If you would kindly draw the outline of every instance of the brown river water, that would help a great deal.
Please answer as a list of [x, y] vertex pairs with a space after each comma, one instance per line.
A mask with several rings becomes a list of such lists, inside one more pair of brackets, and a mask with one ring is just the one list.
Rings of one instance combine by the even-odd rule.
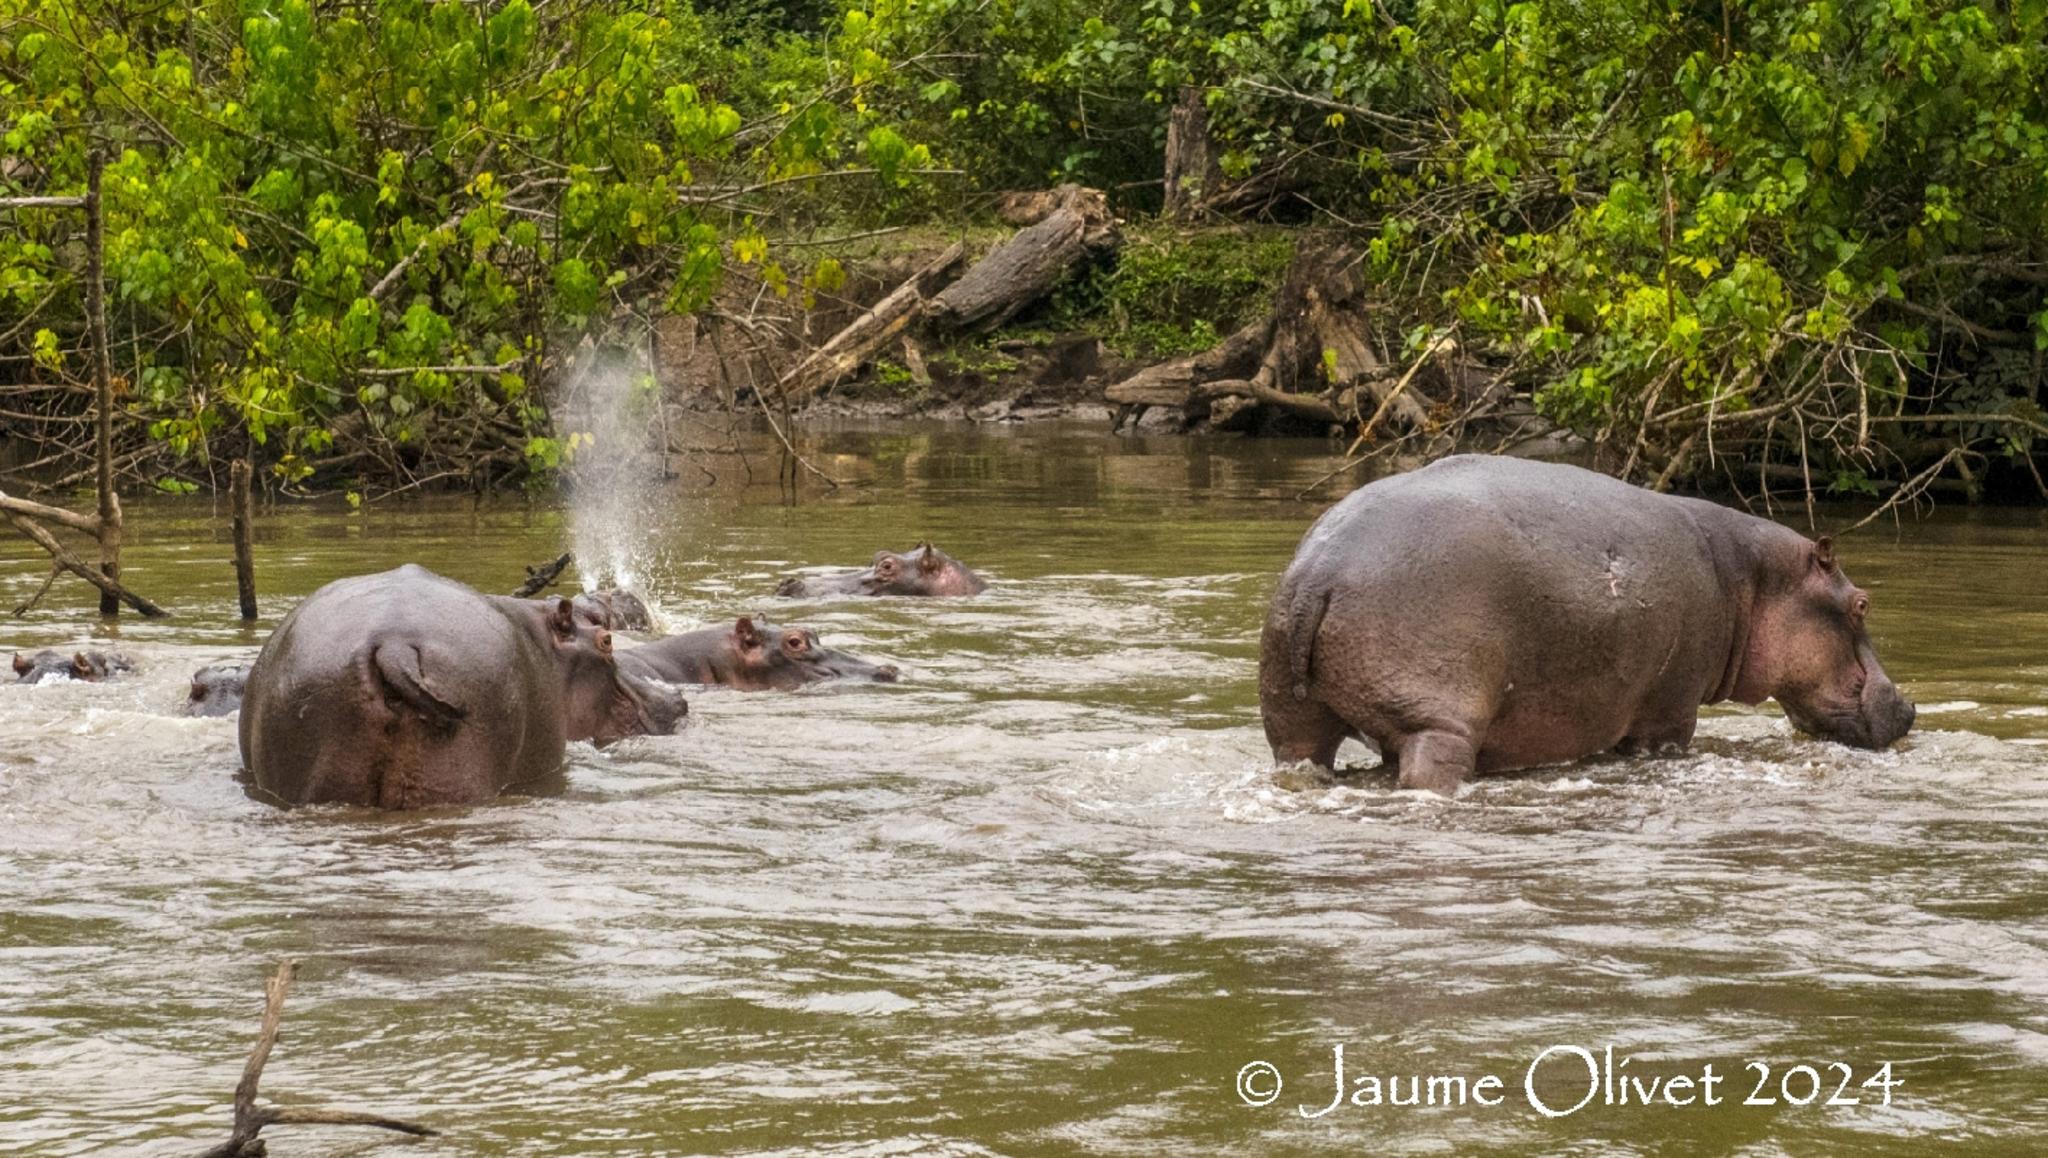
[[[569, 517], [554, 498], [284, 507], [260, 520], [261, 627], [236, 624], [224, 521], [207, 498], [133, 501], [127, 577], [180, 615], [102, 630], [69, 580], [45, 612], [0, 626], [0, 650], [116, 641], [141, 667], [122, 683], [0, 687], [0, 1151], [187, 1155], [222, 1139], [272, 961], [303, 959], [263, 1090], [278, 1102], [374, 1109], [441, 1129], [430, 1141], [316, 1126], [270, 1130], [276, 1154], [1658, 1154], [2029, 1154], [2048, 1130], [2048, 513], [1951, 509], [1844, 541], [1847, 569], [1873, 592], [1872, 630], [1891, 675], [1920, 703], [1919, 728], [1893, 752], [1863, 753], [1795, 736], [1775, 708], [1709, 711], [1690, 756], [1599, 761], [1480, 782], [1455, 801], [1398, 792], [1371, 770], [1329, 781], [1272, 772], [1256, 716], [1256, 635], [1272, 583], [1321, 506], [1292, 497], [1331, 464], [1327, 444], [1107, 438], [1089, 430], [936, 428], [809, 435], [821, 467], [870, 484], [785, 504], [768, 454], [692, 456], [670, 488], [647, 487], [629, 518], [639, 577], [674, 630], [760, 608], [907, 673], [902, 685], [825, 685], [795, 694], [700, 693], [685, 733], [571, 752], [566, 795], [416, 815], [273, 810], [240, 791], [234, 722], [174, 715], [192, 669], [253, 650], [292, 603], [330, 579], [413, 561], [495, 591], [570, 542]], [[789, 569], [861, 561], [926, 536], [994, 580], [985, 597], [946, 601], [777, 600], [768, 594]], [[1499, 1103], [1331, 1106], [1338, 1044], [1351, 1080], [1461, 1078]], [[1627, 1081], [1701, 1074], [1720, 1073], [1719, 1105], [1641, 1105]], [[12, 606], [42, 578], [33, 547], [0, 537], [0, 604]], [[1600, 1065], [1610, 1045], [1622, 1076], [1610, 1105], [1573, 1047]]]

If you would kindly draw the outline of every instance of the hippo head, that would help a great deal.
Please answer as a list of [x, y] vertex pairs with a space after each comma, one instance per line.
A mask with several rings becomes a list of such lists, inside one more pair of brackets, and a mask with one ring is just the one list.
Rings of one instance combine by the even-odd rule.
[[566, 735], [571, 739], [587, 739], [600, 748], [633, 735], [673, 733], [687, 714], [687, 704], [679, 690], [620, 670], [615, 661], [611, 630], [579, 617], [571, 600], [557, 598], [545, 614], [548, 637], [563, 677]]
[[900, 674], [894, 665], [875, 665], [850, 654], [821, 646], [815, 632], [805, 628], [777, 626], [760, 617], [741, 616], [725, 641], [733, 659], [731, 685], [754, 689], [789, 689], [813, 682], [839, 678], [855, 678], [881, 682], [895, 682]]
[[111, 674], [131, 670], [131, 664], [120, 654], [91, 651], [75, 652], [68, 656], [56, 651], [47, 649], [30, 656], [15, 654], [12, 663], [19, 682], [32, 684], [56, 678], [90, 682], [102, 680]]
[[645, 602], [632, 592], [620, 589], [610, 589], [578, 594], [572, 599], [576, 615], [593, 625], [613, 631], [653, 631], [652, 616]]
[[878, 551], [869, 567], [860, 571], [805, 579], [791, 578], [778, 587], [778, 595], [795, 596], [831, 594], [855, 594], [875, 596], [959, 596], [979, 594], [986, 589], [986, 583], [967, 567], [925, 542], [908, 552]]
[[246, 663], [224, 663], [202, 668], [192, 676], [185, 714], [197, 717], [216, 717], [229, 715], [239, 711], [251, 665]]
[[1808, 734], [1861, 748], [1882, 749], [1906, 735], [1917, 712], [1882, 669], [1864, 626], [1871, 602], [1867, 593], [1850, 582], [1837, 563], [1831, 538], [1824, 536], [1807, 546], [1800, 579], [1764, 601], [1750, 653], [1770, 685], [1766, 692], [1781, 704], [1795, 727]]

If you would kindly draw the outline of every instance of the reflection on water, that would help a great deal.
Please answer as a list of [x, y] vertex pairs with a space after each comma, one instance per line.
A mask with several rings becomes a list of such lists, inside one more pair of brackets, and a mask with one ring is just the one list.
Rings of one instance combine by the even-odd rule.
[[[567, 540], [556, 510], [507, 502], [290, 510], [265, 519], [258, 559], [266, 622], [253, 634], [235, 624], [225, 525], [204, 501], [136, 502], [127, 576], [182, 615], [117, 632], [144, 670], [126, 683], [0, 688], [0, 1140], [40, 1154], [186, 1153], [222, 1138], [269, 961], [306, 959], [264, 1090], [280, 1100], [376, 1107], [447, 1131], [426, 1144], [330, 1129], [284, 1135], [292, 1154], [761, 1154], [1554, 1153], [1574, 1139], [1589, 1153], [2022, 1152], [2048, 1123], [2048, 583], [2039, 513], [1962, 514], [1848, 541], [1844, 558], [1877, 600], [1871, 624], [1888, 669], [1921, 704], [1921, 729], [1895, 752], [1869, 754], [1794, 737], [1774, 710], [1711, 712], [1692, 755], [1658, 762], [1614, 759], [1482, 782], [1456, 803], [1399, 793], [1369, 768], [1333, 780], [1272, 774], [1256, 720], [1256, 629], [1270, 585], [1314, 511], [1291, 496], [1329, 467], [1325, 445], [1112, 441], [1078, 433], [846, 432], [812, 440], [821, 467], [867, 485], [784, 507], [766, 446], [700, 455], [648, 519], [662, 616], [677, 629], [763, 606], [908, 675], [904, 684], [825, 686], [790, 695], [701, 693], [685, 734], [573, 752], [567, 796], [412, 816], [270, 811], [236, 788], [234, 722], [172, 717], [193, 668], [251, 650], [295, 600], [330, 578], [411, 560], [501, 590]], [[1600, 1107], [1550, 1121], [1520, 1102], [1522, 1069], [1547, 1045], [1613, 1046], [1641, 1073], [1741, 1072], [1743, 1060], [1853, 1066], [1858, 1080], [1890, 1060], [1903, 1082], [1890, 1107], [1742, 1107], [1750, 1078], [1719, 1108]], [[773, 600], [785, 568], [857, 561], [928, 537], [996, 581], [974, 601]], [[1352, 1108], [1305, 1120], [1330, 1100], [1330, 1049], [1343, 1042], [1352, 1074], [1501, 1074], [1512, 1097], [1500, 1108]], [[93, 625], [69, 612], [0, 627], [0, 647], [67, 646]], [[0, 602], [17, 601], [41, 580], [30, 548], [0, 539]], [[1281, 1070], [1286, 1091], [1260, 1110], [1238, 1100], [1234, 1075], [1255, 1058]]]

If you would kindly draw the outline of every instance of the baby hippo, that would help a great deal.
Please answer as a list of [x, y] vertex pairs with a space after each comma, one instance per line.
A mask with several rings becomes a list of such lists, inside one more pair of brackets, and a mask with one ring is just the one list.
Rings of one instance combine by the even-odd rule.
[[79, 651], [67, 656], [56, 651], [47, 649], [30, 656], [16, 654], [13, 658], [13, 668], [20, 683], [35, 684], [49, 679], [58, 678], [97, 683], [111, 675], [132, 670], [132, 664], [121, 654], [92, 651]]
[[788, 578], [776, 589], [779, 596], [794, 597], [848, 594], [879, 596], [965, 596], [983, 593], [988, 585], [971, 570], [926, 542], [906, 553], [879, 551], [867, 569], [817, 576]]
[[574, 612], [579, 618], [593, 626], [612, 631], [651, 632], [654, 626], [651, 614], [646, 604], [634, 593], [619, 588], [577, 594], [572, 601]]
[[210, 665], [201, 669], [192, 676], [189, 695], [184, 708], [184, 714], [195, 717], [220, 717], [234, 714], [239, 710], [251, 665], [245, 661]]
[[895, 682], [899, 673], [895, 666], [873, 664], [845, 653], [822, 647], [815, 632], [802, 628], [780, 628], [759, 617], [741, 616], [732, 627], [708, 627], [616, 652], [617, 664], [622, 671], [670, 683], [717, 684], [744, 690], [789, 690], [818, 681], [837, 678], [860, 678], [880, 682]]

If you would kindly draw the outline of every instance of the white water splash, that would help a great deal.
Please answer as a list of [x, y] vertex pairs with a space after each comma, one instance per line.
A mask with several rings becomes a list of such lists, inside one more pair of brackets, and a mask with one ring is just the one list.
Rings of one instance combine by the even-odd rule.
[[585, 349], [577, 353], [576, 364], [558, 391], [554, 409], [558, 435], [565, 445], [565, 471], [572, 548], [584, 591], [616, 587], [634, 591], [653, 602], [647, 582], [660, 571], [653, 544], [663, 538], [655, 533], [666, 460], [659, 387], [644, 356], [631, 351]]

